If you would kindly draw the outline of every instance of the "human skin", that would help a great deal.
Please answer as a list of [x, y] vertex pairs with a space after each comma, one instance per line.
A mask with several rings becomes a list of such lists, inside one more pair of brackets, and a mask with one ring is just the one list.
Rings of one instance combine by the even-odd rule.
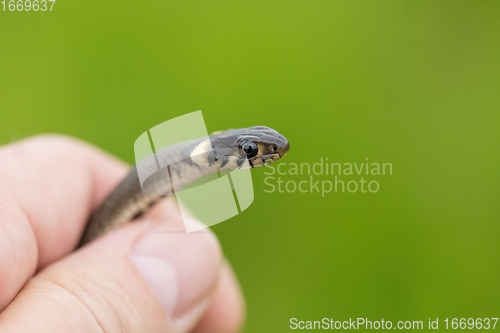
[[137, 221], [107, 234], [82, 248], [75, 250], [90, 214], [126, 173], [128, 169], [126, 165], [96, 148], [75, 139], [62, 136], [44, 135], [20, 141], [0, 148], [0, 332], [163, 332], [173, 333], [184, 332], [230, 333], [238, 332], [244, 319], [244, 302], [238, 283], [229, 265], [223, 256], [217, 238], [209, 229], [191, 234], [176, 232], [183, 225], [175, 203], [170, 199], [164, 200]]

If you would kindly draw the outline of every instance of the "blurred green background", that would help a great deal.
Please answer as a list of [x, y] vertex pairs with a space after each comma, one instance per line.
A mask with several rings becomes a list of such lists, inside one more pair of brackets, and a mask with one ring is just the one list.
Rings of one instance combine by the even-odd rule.
[[[245, 332], [288, 332], [292, 316], [302, 320], [341, 319], [364, 317], [374, 320], [418, 320], [500, 316], [500, 154], [500, 1], [299, 1], [295, 0], [255, 1], [65, 1], [57, 0], [52, 12], [0, 12], [0, 141], [5, 143], [41, 132], [60, 132], [82, 138], [133, 164], [133, 142], [144, 130], [176, 116], [202, 109], [209, 131], [262, 124], [277, 129], [291, 141], [291, 150], [282, 163], [318, 162], [322, 156], [333, 162], [387, 162], [393, 164], [393, 175], [372, 177], [380, 182], [379, 193], [332, 193], [324, 197], [316, 193], [265, 193], [265, 169], [254, 169], [255, 202], [247, 211], [214, 228], [242, 284], [249, 310]], [[286, 176], [284, 180], [304, 181], [308, 176]], [[318, 180], [332, 180], [325, 175]]]

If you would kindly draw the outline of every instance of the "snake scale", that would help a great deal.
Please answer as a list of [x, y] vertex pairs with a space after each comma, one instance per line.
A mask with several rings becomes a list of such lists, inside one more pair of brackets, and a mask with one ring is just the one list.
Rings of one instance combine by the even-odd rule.
[[[261, 126], [255, 126], [247, 128], [235, 129], [213, 133], [209, 138], [192, 140], [180, 143], [160, 149], [154, 155], [139, 162], [107, 197], [91, 216], [79, 245], [81, 247], [105, 233], [128, 223], [146, 211], [159, 200], [166, 195], [172, 194], [174, 183], [176, 190], [182, 189], [198, 179], [208, 174], [246, 168], [253, 168], [270, 164], [284, 156], [289, 151], [289, 142], [285, 137], [269, 127]], [[141, 176], [141, 172], [152, 175], [144, 180]], [[162, 165], [169, 166], [158, 169], [160, 160]]]

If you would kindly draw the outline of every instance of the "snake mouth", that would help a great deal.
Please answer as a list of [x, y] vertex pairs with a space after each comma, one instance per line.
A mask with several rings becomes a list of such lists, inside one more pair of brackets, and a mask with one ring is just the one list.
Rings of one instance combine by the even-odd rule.
[[[280, 154], [276, 153], [272, 153], [274, 154], [267, 154], [263, 155], [250, 159], [247, 160], [250, 168], [252, 168], [269, 165], [269, 164], [273, 163], [281, 158]], [[241, 167], [244, 168], [246, 167]]]
[[264, 166], [265, 166], [277, 161], [278, 160], [282, 157], [282, 155], [278, 153], [274, 153], [276, 154], [270, 154], [263, 156], [256, 161], [259, 161], [259, 159], [261, 163], [260, 164]]

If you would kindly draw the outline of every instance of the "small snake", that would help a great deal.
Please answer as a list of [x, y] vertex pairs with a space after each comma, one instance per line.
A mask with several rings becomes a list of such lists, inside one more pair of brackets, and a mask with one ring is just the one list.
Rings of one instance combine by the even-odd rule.
[[180, 143], [161, 149], [151, 156], [138, 163], [118, 185], [91, 216], [79, 245], [81, 247], [105, 233], [128, 223], [142, 214], [163, 197], [184, 188], [194, 181], [206, 175], [223, 171], [257, 167], [270, 164], [284, 156], [289, 151], [289, 143], [286, 138], [273, 129], [263, 126], [256, 126], [251, 128], [234, 129], [214, 133], [207, 139], [192, 140]]

